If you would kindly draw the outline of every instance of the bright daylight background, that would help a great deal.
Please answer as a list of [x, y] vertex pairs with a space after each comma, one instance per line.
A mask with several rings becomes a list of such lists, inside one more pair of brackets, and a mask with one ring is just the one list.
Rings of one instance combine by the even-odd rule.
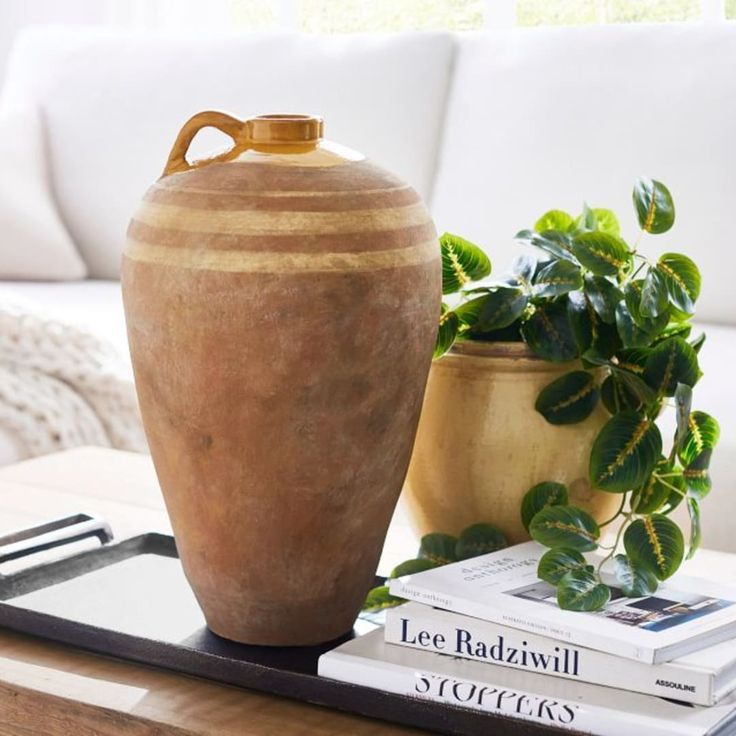
[[26, 26], [38, 24], [76, 24], [156, 30], [211, 30], [263, 31], [286, 30], [316, 34], [389, 32], [419, 30], [442, 30], [463, 31], [509, 28], [515, 26], [570, 26], [614, 23], [721, 22], [736, 19], [736, 0], [205, 0], [34, 0], [0, 0], [0, 85], [3, 79], [8, 55], [17, 33]]
[[0, 31], [0, 76], [3, 71], [11, 43], [19, 29], [35, 23], [74, 23], [156, 29], [298, 30], [309, 33], [388, 32], [392, 31], [449, 29], [459, 31], [517, 26], [566, 25], [642, 22], [678, 22], [691, 21], [714, 22], [736, 19], [736, 0], [210, 0], [203, 2], [196, 0], [2, 0]]

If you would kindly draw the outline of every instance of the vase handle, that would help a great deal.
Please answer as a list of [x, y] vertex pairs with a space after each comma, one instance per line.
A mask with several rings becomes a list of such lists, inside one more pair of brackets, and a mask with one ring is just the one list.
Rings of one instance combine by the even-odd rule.
[[221, 160], [230, 155], [232, 148], [223, 154], [196, 162], [192, 164], [186, 160], [186, 154], [193, 139], [200, 130], [206, 127], [214, 127], [229, 136], [235, 145], [243, 142], [243, 134], [246, 130], [245, 123], [225, 113], [214, 111], [203, 111], [192, 116], [181, 129], [175, 141], [168, 158], [162, 176], [167, 176], [174, 173], [184, 172], [197, 167]]

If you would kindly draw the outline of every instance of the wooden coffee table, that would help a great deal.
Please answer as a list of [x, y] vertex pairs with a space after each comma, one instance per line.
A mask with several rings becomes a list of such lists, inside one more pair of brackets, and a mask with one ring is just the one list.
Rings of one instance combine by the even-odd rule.
[[[319, 735], [406, 734], [420, 732], [314, 706], [108, 658], [0, 629], [0, 736], [224, 736], [315, 734]], [[0, 468], [0, 534], [47, 519], [85, 510], [103, 517], [110, 523], [118, 540], [151, 530], [171, 533], [151, 461], [145, 456], [99, 448], [82, 448]], [[387, 571], [398, 561], [413, 556], [417, 544], [400, 513], [394, 519], [379, 570]], [[736, 582], [736, 556], [703, 550], [690, 565], [690, 573], [707, 577], [724, 576]], [[28, 564], [27, 559], [3, 564], [1, 572], [7, 573]], [[69, 553], [67, 548], [35, 555], [34, 561]]]
[[[410, 734], [420, 732], [277, 697], [108, 658], [0, 629], [0, 736], [183, 736], [338, 735]], [[48, 519], [84, 510], [102, 516], [110, 523], [118, 540], [148, 531], [171, 532], [150, 457], [100, 448], [81, 448], [0, 468], [0, 534]], [[412, 556], [415, 546], [409, 531], [394, 527], [386, 558]], [[34, 555], [33, 562], [70, 553], [66, 548]], [[29, 564], [27, 559], [1, 565], [4, 574]], [[400, 552], [402, 545], [412, 551]]]

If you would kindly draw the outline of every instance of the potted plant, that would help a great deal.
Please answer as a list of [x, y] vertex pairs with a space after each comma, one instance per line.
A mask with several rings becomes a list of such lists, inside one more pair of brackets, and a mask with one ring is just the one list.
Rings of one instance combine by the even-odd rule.
[[[443, 293], [460, 295], [455, 306], [443, 305], [436, 350], [404, 495], [413, 523], [420, 534], [441, 530], [454, 535], [479, 520], [495, 524], [512, 543], [532, 536], [556, 550], [546, 563], [559, 563], [566, 552], [579, 562], [579, 552], [597, 547], [601, 526], [617, 521], [629, 556], [616, 563], [627, 567], [633, 585], [632, 560], [649, 556], [647, 568], [661, 580], [678, 567], [684, 553], [684, 536], [667, 515], [684, 500], [691, 517], [690, 551], [700, 543], [699, 502], [710, 489], [708, 466], [718, 435], [718, 422], [704, 413], [690, 410], [692, 388], [699, 379], [698, 354], [705, 337], [690, 338], [692, 316], [702, 281], [696, 264], [683, 254], [666, 253], [653, 263], [637, 250], [641, 235], [669, 231], [675, 220], [674, 204], [666, 186], [645, 177], [635, 183], [633, 198], [641, 230], [633, 246], [623, 240], [617, 218], [610, 210], [585, 207], [579, 218], [553, 209], [515, 237], [537, 249], [542, 257], [520, 254], [507, 278], [471, 286], [489, 276], [492, 264], [480, 249], [457, 235], [442, 236]], [[677, 434], [666, 452], [656, 420], [666, 405], [677, 406]], [[583, 565], [576, 573], [602, 598], [604, 589], [590, 584], [592, 572]]]

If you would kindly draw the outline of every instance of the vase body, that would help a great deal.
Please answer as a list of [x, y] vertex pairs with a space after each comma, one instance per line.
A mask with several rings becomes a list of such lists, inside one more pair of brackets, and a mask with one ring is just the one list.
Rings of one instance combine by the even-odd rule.
[[252, 644], [305, 645], [330, 640], [350, 630], [374, 575], [389, 522], [407, 470], [432, 352], [441, 296], [439, 248], [429, 216], [415, 191], [361, 156], [321, 140], [321, 125], [306, 117], [266, 116], [241, 123], [231, 118], [214, 123], [234, 138], [232, 150], [193, 168], [174, 147], [165, 175], [149, 190], [131, 222], [122, 271], [125, 310], [136, 384], [146, 431], [183, 567], [212, 631], [229, 639]]
[[521, 499], [531, 486], [543, 481], [557, 481], [567, 484], [571, 503], [589, 510], [600, 520], [615, 513], [621, 496], [592, 490], [587, 479], [589, 456], [594, 438], [609, 416], [599, 404], [591, 416], [576, 425], [557, 426], [549, 424], [533, 407], [540, 391], [549, 383], [569, 371], [581, 368], [579, 363], [551, 363], [535, 357], [523, 343], [463, 342], [432, 364], [415, 445], [403, 495], [412, 524], [419, 535], [435, 531], [458, 534], [466, 527], [477, 522], [489, 522], [502, 530], [511, 544], [529, 539], [520, 518]]

